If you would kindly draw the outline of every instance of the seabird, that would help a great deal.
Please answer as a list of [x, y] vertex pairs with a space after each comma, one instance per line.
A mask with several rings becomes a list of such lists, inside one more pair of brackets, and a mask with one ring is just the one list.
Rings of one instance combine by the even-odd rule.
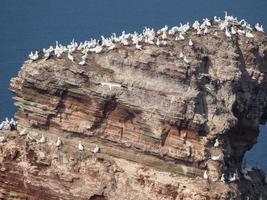
[[2, 130], [5, 124], [3, 121], [2, 121], [0, 125], [0, 130]]
[[204, 34], [208, 34], [209, 32], [208, 28], [206, 26], [203, 32]]
[[218, 156], [211, 156], [211, 159], [215, 161], [222, 160], [223, 160], [223, 154], [219, 154]]
[[188, 146], [187, 151], [187, 156], [190, 157], [191, 157], [192, 153], [192, 147], [190, 146]]
[[60, 137], [58, 137], [56, 143], [56, 147], [58, 147], [58, 148], [62, 145], [62, 141], [61, 141]]
[[219, 147], [220, 144], [218, 139], [216, 139], [214, 145], [214, 147]]
[[193, 43], [191, 39], [189, 39], [189, 46], [193, 46]]
[[78, 63], [78, 64], [82, 66], [83, 66], [87, 63], [85, 62], [87, 61], [83, 60]]
[[183, 58], [184, 56], [185, 55], [181, 52], [180, 51], [179, 58]]
[[236, 32], [234, 28], [235, 27], [231, 27], [231, 34], [235, 35], [236, 33]]
[[68, 59], [72, 61], [73, 62], [74, 62], [74, 58], [70, 53], [69, 51], [68, 53]]
[[231, 33], [229, 32], [227, 26], [225, 30], [225, 35], [230, 38], [231, 38]]
[[199, 21], [195, 21], [192, 26], [196, 31], [198, 29], [200, 25]]
[[21, 136], [23, 136], [27, 135], [27, 128], [24, 128], [23, 130], [19, 132], [20, 137]]
[[185, 38], [182, 33], [179, 33], [179, 40], [184, 40]]
[[6, 140], [5, 136], [0, 136], [0, 143], [7, 141]]
[[118, 83], [105, 82], [101, 82], [100, 85], [103, 86], [108, 86], [111, 91], [112, 86], [113, 87], [122, 87], [122, 85]]
[[251, 32], [247, 31], [246, 30], [245, 36], [248, 38], [254, 38], [254, 36]]
[[94, 149], [93, 150], [94, 155], [95, 154], [99, 152], [100, 150], [100, 148], [98, 144], [97, 143]]
[[38, 142], [41, 143], [41, 144], [46, 142], [46, 137], [45, 139], [43, 132], [42, 135]]
[[32, 51], [29, 55], [29, 58], [34, 61], [38, 59], [39, 58], [38, 51], [35, 51], [34, 55]]
[[226, 177], [225, 179], [225, 174], [223, 172], [222, 175], [220, 179], [221, 181], [225, 183]]
[[81, 143], [81, 141], [79, 141], [78, 147], [79, 151], [83, 151], [84, 149], [84, 147]]
[[191, 59], [190, 61], [185, 55], [183, 59], [184, 61], [184, 62], [188, 64], [191, 63]]
[[204, 179], [206, 180], [210, 179], [209, 178], [207, 170], [205, 170], [203, 176]]
[[256, 23], [255, 28], [256, 30], [260, 32], [264, 32], [262, 24], [261, 27], [259, 23]]

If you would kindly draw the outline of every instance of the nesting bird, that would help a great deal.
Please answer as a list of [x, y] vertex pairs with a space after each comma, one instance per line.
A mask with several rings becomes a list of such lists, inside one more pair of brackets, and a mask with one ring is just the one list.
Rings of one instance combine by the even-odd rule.
[[205, 170], [203, 175], [203, 179], [208, 180], [209, 178], [209, 176], [207, 170]]
[[99, 152], [100, 150], [100, 148], [98, 144], [96, 144], [96, 145], [92, 152], [95, 154]]
[[81, 142], [80, 140], [78, 146], [79, 151], [83, 151], [84, 150], [84, 146]]
[[42, 134], [42, 135], [38, 142], [41, 144], [45, 143], [46, 141], [46, 139], [43, 133]]
[[214, 147], [219, 147], [220, 144], [218, 139], [216, 139], [214, 145]]
[[26, 131], [29, 129], [25, 128], [23, 130], [19, 132], [20, 137], [21, 136], [23, 136], [27, 135], [28, 132]]
[[58, 137], [56, 143], [56, 147], [58, 147], [58, 148], [62, 146], [62, 142], [60, 138], [61, 137]]

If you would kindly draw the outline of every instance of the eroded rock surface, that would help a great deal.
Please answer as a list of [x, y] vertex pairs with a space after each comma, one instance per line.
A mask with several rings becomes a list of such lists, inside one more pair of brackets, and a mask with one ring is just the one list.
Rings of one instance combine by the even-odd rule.
[[[142, 50], [137, 50], [135, 46], [118, 44], [111, 50], [104, 50], [100, 53], [88, 53], [86, 64], [82, 66], [77, 63], [83, 55], [80, 50], [73, 51], [74, 63], [69, 59], [66, 52], [59, 58], [53, 55], [47, 59], [40, 58], [35, 61], [26, 60], [17, 77], [12, 79], [10, 88], [15, 94], [14, 100], [18, 110], [15, 117], [18, 121], [17, 132], [1, 131], [7, 138], [6, 142], [1, 143], [1, 162], [0, 191], [4, 199], [64, 199], [117, 200], [131, 199], [138, 200], [159, 199], [163, 200], [210, 199], [267, 199], [267, 186], [264, 182], [264, 174], [259, 170], [248, 171], [251, 181], [243, 177], [241, 166], [244, 153], [256, 143], [259, 124], [266, 121], [267, 80], [267, 39], [264, 33], [252, 30], [253, 37], [236, 33], [229, 37], [220, 28], [220, 22], [213, 21], [207, 34], [198, 35], [192, 27], [184, 34], [185, 40], [176, 40], [179, 32], [162, 39], [166, 44], [157, 46], [141, 42]], [[229, 20], [228, 26], [240, 30], [247, 30], [236, 22]], [[59, 136], [64, 144], [58, 149], [55, 144]], [[41, 145], [38, 141], [43, 133], [47, 141]], [[19, 136], [18, 133], [27, 127], [27, 136]], [[101, 148], [99, 153], [91, 153], [97, 144]], [[239, 180], [229, 181], [235, 172], [239, 176]], [[79, 141], [84, 145], [85, 151], [78, 151]], [[205, 171], [208, 175], [208, 180], [202, 179]], [[223, 173], [226, 181], [220, 181]], [[161, 39], [161, 32], [156, 37]], [[189, 39], [194, 44], [189, 46]], [[219, 144], [214, 146], [216, 139]]]

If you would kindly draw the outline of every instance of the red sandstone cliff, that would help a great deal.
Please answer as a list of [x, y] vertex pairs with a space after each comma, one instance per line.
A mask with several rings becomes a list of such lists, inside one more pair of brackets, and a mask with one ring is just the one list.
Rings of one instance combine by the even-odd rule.
[[[53, 53], [45, 60], [40, 52], [39, 58], [34, 61], [29, 60], [24, 63], [17, 77], [12, 79], [10, 88], [15, 94], [14, 100], [18, 110], [15, 117], [18, 121], [17, 131], [0, 131], [7, 137], [6, 141], [0, 144], [0, 192], [3, 199], [58, 199], [123, 200], [128, 199], [141, 200], [232, 199], [267, 199], [267, 186], [264, 182], [264, 174], [259, 170], [248, 171], [249, 181], [242, 173], [241, 164], [244, 153], [256, 143], [259, 124], [266, 121], [267, 80], [267, 39], [264, 33], [250, 30], [233, 20], [228, 20], [227, 27], [246, 32], [233, 34], [229, 37], [225, 34], [226, 30], [221, 30], [219, 22], [212, 21], [212, 25], [208, 27], [208, 33], [197, 34], [192, 27], [184, 34], [185, 40], [179, 40], [179, 33], [167, 34], [167, 38], [162, 38], [163, 33], [157, 33], [156, 37], [165, 42], [160, 45], [154, 45], [141, 41], [142, 51], [130, 44], [126, 45], [117, 43], [111, 50], [104, 49], [99, 53], [89, 52], [84, 65], [77, 64], [83, 55], [82, 50], [75, 49], [72, 54], [74, 61], [69, 60], [66, 51], [58, 59]], [[240, 180], [229, 181], [236, 171]], [[100, 153], [91, 153], [97, 144], [100, 148]], [[59, 136], [63, 144], [56, 148], [56, 141]], [[80, 141], [84, 146], [84, 152], [77, 149]], [[21, 137], [18, 133], [26, 129], [27, 135]], [[43, 133], [46, 143], [38, 142]], [[202, 179], [205, 172], [208, 176], [208, 180]], [[220, 181], [223, 173], [226, 181]], [[254, 37], [246, 35], [248, 30]], [[219, 144], [214, 146], [216, 139]], [[116, 85], [109, 88], [111, 83]]]

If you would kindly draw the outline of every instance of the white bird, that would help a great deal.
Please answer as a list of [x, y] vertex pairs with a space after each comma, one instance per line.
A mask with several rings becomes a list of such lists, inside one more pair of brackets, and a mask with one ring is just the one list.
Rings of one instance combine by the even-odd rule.
[[82, 66], [83, 66], [87, 63], [85, 62], [87, 61], [83, 60], [78, 63], [78, 64]]
[[232, 182], [240, 180], [239, 179], [237, 171], [236, 173], [234, 173], [230, 178], [229, 176], [229, 181]]
[[222, 182], [225, 182], [226, 178], [225, 179], [225, 174], [223, 173], [220, 179]]
[[191, 157], [192, 153], [192, 147], [190, 146], [188, 146], [187, 151], [187, 156], [190, 157]]
[[135, 46], [136, 49], [141, 50], [142, 50], [142, 46], [140, 44], [136, 43]]
[[208, 34], [209, 32], [208, 28], [206, 26], [203, 32], [204, 34]]
[[179, 58], [183, 58], [184, 56], [185, 55], [181, 52], [180, 51]]
[[41, 144], [46, 142], [46, 138], [44, 136], [42, 132], [42, 135], [38, 142], [41, 143]]
[[264, 32], [262, 24], [260, 27], [259, 23], [256, 23], [255, 28], [256, 30], [260, 32]]
[[214, 147], [219, 147], [220, 144], [218, 139], [216, 139], [214, 145]]
[[254, 38], [254, 36], [251, 32], [247, 31], [246, 30], [245, 36], [248, 38]]
[[198, 29], [200, 25], [199, 21], [195, 21], [192, 26], [196, 31]]
[[118, 83], [105, 82], [101, 82], [100, 85], [103, 86], [108, 86], [111, 91], [112, 86], [113, 87], [122, 87], [122, 85]]
[[29, 55], [29, 58], [34, 61], [38, 59], [39, 58], [38, 51], [35, 51], [34, 55], [32, 51]]
[[68, 59], [72, 61], [73, 62], [74, 62], [74, 58], [69, 52], [68, 55]]
[[193, 46], [193, 43], [191, 39], [189, 39], [189, 46]]
[[94, 155], [95, 154], [99, 152], [100, 150], [100, 148], [98, 144], [97, 144], [93, 150]]
[[78, 148], [81, 152], [82, 151], [84, 150], [84, 147], [81, 143], [81, 141], [79, 141]]
[[0, 136], [0, 143], [5, 142], [6, 139], [5, 136]]
[[21, 136], [23, 136], [27, 135], [27, 128], [24, 128], [23, 130], [19, 132], [20, 137]]
[[230, 38], [231, 38], [231, 34], [228, 30], [228, 28], [226, 28], [225, 31], [225, 35]]
[[218, 34], [216, 30], [213, 35], [216, 36], [218, 36]]
[[207, 170], [205, 170], [203, 176], [204, 179], [206, 180], [210, 179], [209, 178]]
[[184, 62], [188, 64], [191, 63], [191, 59], [190, 61], [185, 55], [183, 59], [184, 61]]
[[238, 34], [240, 35], [244, 35], [246, 32], [243, 30], [237, 30]]
[[235, 27], [231, 27], [231, 34], [235, 35], [236, 33], [236, 32], [234, 28]]
[[62, 145], [62, 141], [61, 141], [60, 137], [58, 137], [56, 143], [56, 147], [60, 147]]
[[179, 40], [184, 40], [185, 38], [181, 32], [179, 35]]
[[252, 178], [247, 174], [243, 174], [244, 178], [247, 180], [252, 181]]
[[2, 130], [5, 124], [4, 122], [1, 122], [0, 126], [0, 130]]
[[217, 156], [211, 156], [211, 159], [215, 161], [222, 160], [223, 160], [223, 154], [221, 154]]

